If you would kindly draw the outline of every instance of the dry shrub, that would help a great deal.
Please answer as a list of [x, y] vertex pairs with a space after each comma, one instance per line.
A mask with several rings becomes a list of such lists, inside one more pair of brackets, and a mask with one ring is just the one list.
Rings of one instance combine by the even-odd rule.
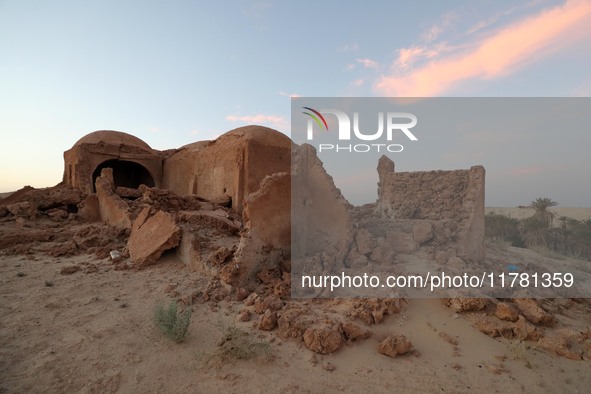
[[181, 312], [178, 311], [178, 305], [176, 300], [172, 300], [166, 309], [161, 303], [156, 305], [154, 316], [154, 323], [164, 334], [175, 342], [180, 343], [184, 341], [188, 333], [188, 328], [190, 323], [192, 311], [190, 307]]

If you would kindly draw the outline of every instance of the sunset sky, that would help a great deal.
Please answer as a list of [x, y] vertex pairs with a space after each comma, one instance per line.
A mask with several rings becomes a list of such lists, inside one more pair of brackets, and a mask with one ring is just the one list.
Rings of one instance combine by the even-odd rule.
[[[199, 140], [212, 139], [229, 130], [247, 124], [262, 124], [290, 134], [290, 96], [508, 97], [591, 97], [591, 0], [474, 1], [368, 2], [317, 1], [236, 1], [232, 2], [131, 0], [123, 1], [42, 1], [0, 0], [0, 131], [2, 139], [0, 162], [0, 192], [12, 191], [26, 185], [41, 187], [57, 184], [63, 175], [63, 152], [86, 133], [102, 129], [126, 131], [142, 139], [156, 149], [174, 148]], [[394, 156], [398, 170], [467, 168], [480, 163], [487, 169], [487, 206], [525, 205], [537, 197], [548, 196], [564, 206], [591, 207], [591, 124], [584, 130], [544, 130], [528, 137], [527, 156], [501, 154], [499, 140], [478, 129], [460, 144], [443, 146], [420, 157]]]

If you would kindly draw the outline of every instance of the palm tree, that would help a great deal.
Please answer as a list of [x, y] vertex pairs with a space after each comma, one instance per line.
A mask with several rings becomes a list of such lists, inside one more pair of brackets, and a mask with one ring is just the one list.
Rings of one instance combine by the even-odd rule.
[[555, 213], [548, 210], [548, 208], [559, 205], [558, 203], [547, 197], [542, 198], [540, 197], [533, 201], [529, 206], [535, 209], [534, 217], [535, 216], [540, 219], [546, 223], [548, 228], [551, 227], [553, 218]]
[[591, 218], [585, 220], [580, 222], [577, 230], [576, 235], [578, 239], [578, 244], [581, 246], [582, 256], [586, 258], [591, 260]]
[[[571, 218], [565, 216], [561, 216], [557, 218], [560, 223], [559, 227], [556, 230], [555, 236], [558, 234], [562, 235], [562, 253], [566, 255], [568, 246], [569, 238], [573, 231], [570, 227], [572, 227], [573, 221]], [[555, 237], [555, 242], [554, 249], [556, 252], [558, 249], [557, 242], [557, 238]]]

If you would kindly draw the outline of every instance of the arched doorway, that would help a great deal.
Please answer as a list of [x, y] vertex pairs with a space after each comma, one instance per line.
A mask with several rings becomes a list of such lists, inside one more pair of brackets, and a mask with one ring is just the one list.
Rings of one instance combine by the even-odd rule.
[[92, 175], [92, 188], [93, 192], [96, 192], [95, 181], [100, 175], [102, 169], [107, 168], [112, 168], [115, 187], [124, 187], [137, 189], [141, 184], [143, 184], [149, 187], [154, 187], [155, 183], [153, 178], [146, 168], [139, 164], [134, 162], [114, 159], [115, 160], [108, 160], [100, 164], [94, 171]]

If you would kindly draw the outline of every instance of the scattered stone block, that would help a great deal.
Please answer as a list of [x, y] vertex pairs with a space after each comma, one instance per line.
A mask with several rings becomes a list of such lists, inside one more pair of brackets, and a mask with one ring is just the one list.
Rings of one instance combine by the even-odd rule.
[[393, 336], [389, 336], [379, 343], [378, 352], [393, 358], [408, 353], [412, 348], [412, 344], [410, 340], [403, 335], [397, 335]]

